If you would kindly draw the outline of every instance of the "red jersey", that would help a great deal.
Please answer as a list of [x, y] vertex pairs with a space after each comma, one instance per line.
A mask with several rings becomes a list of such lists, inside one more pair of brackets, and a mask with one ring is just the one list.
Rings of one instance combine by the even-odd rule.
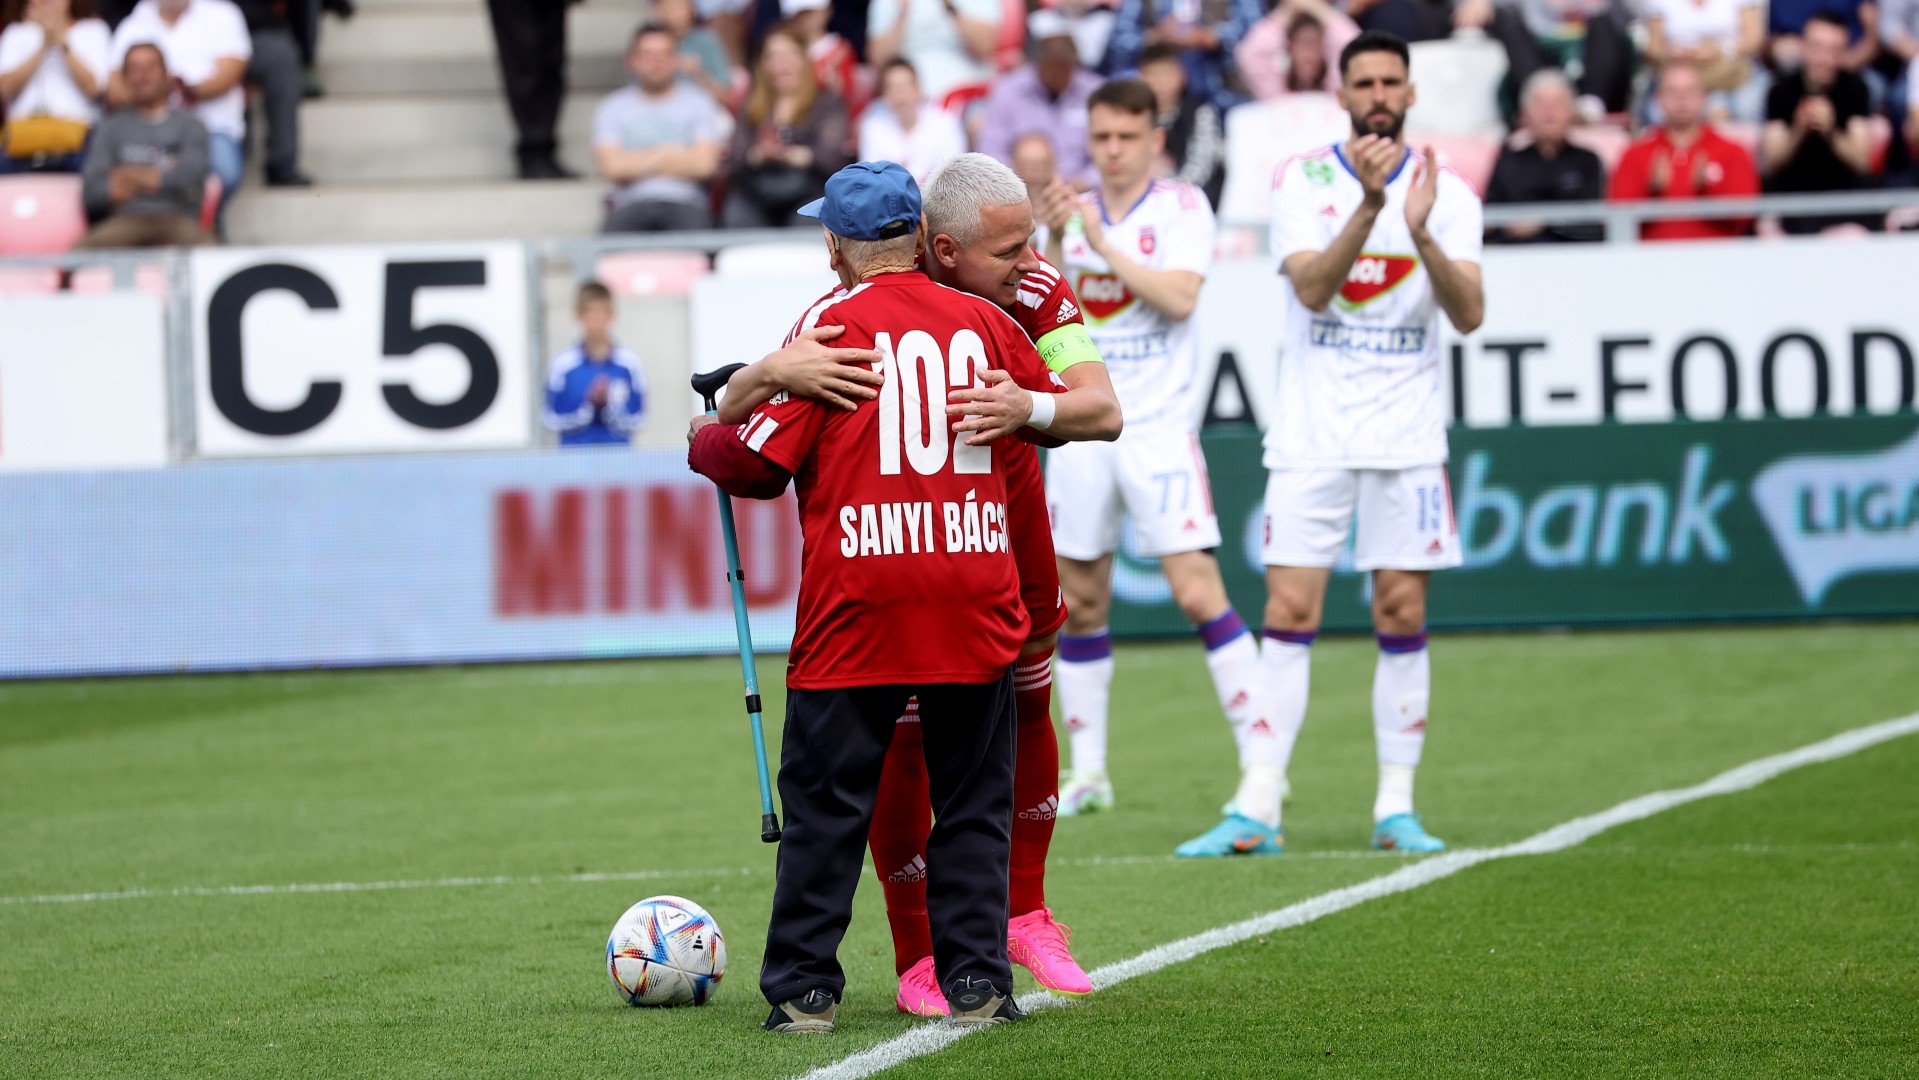
[[874, 348], [884, 356], [881, 396], [851, 412], [781, 393], [734, 431], [745, 446], [793, 475], [803, 529], [802, 576], [787, 684], [805, 690], [903, 683], [985, 683], [1001, 676], [1028, 636], [1029, 621], [1021, 599], [1008, 522], [1005, 455], [1032, 451], [1012, 439], [971, 447], [953, 433], [943, 411], [947, 391], [981, 385], [984, 370], [1000, 367], [1029, 391], [1055, 388], [1032, 342], [1005, 312], [987, 301], [937, 284], [919, 272], [881, 274], [813, 306], [795, 333], [823, 323], [846, 326], [835, 347]]
[[1046, 334], [1062, 326], [1084, 323], [1076, 297], [1064, 274], [1034, 251], [1034, 256], [1039, 259], [1039, 268], [1022, 278], [1011, 314], [1030, 338], [1036, 342]]
[[[1658, 127], [1628, 148], [1615, 169], [1609, 196], [1610, 200], [1679, 199], [1758, 196], [1760, 189], [1759, 178], [1749, 151], [1707, 127], [1684, 150], [1676, 147], [1664, 129]], [[1641, 227], [1642, 240], [1700, 239], [1739, 236], [1749, 231], [1749, 219], [1675, 219], [1645, 222]], [[1665, 159], [1669, 178], [1662, 191], [1652, 191], [1652, 176], [1655, 160]]]

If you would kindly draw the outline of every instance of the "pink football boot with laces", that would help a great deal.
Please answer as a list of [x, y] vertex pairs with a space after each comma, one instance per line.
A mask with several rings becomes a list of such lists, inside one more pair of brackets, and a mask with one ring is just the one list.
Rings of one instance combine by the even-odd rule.
[[896, 1005], [900, 1012], [922, 1017], [943, 1017], [949, 1015], [949, 1006], [937, 982], [933, 957], [928, 956], [917, 962], [900, 976]]
[[1054, 920], [1049, 909], [1041, 908], [1011, 920], [1008, 926], [1008, 955], [1010, 960], [1026, 968], [1040, 986], [1054, 992], [1072, 996], [1091, 994], [1093, 986], [1087, 974], [1073, 958], [1067, 945], [1070, 929]]

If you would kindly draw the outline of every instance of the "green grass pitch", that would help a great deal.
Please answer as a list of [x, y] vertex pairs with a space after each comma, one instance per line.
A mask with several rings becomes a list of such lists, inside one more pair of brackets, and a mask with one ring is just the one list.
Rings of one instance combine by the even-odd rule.
[[[0, 694], [0, 1076], [794, 1076], [910, 1029], [891, 1007], [891, 955], [876, 887], [866, 880], [843, 956], [852, 979], [838, 1034], [813, 1040], [765, 1035], [756, 980], [774, 853], [757, 841], [758, 809], [733, 660], [710, 660], [13, 684]], [[1915, 1076], [1919, 1054], [1919, 736], [1619, 828], [1559, 854], [1508, 859], [1172, 967], [905, 1064], [899, 1076], [1022, 1077], [1357, 1075]], [[1498, 845], [1646, 792], [1692, 784], [1747, 761], [1919, 709], [1919, 624], [1436, 638], [1433, 727], [1418, 793], [1429, 827], [1458, 847]], [[1196, 864], [1166, 858], [1175, 844], [1211, 824], [1234, 779], [1231, 744], [1194, 643], [1121, 646], [1113, 723], [1114, 813], [1059, 823], [1049, 894], [1087, 967], [1392, 871], [1403, 858], [1365, 853], [1373, 785], [1370, 641], [1317, 644], [1312, 709], [1295, 761], [1285, 858]], [[620, 1005], [602, 969], [605, 933], [627, 904], [661, 891], [691, 896], [715, 913], [732, 952], [729, 976], [710, 1007], [653, 1012]], [[245, 894], [225, 886], [383, 882], [404, 887]]]

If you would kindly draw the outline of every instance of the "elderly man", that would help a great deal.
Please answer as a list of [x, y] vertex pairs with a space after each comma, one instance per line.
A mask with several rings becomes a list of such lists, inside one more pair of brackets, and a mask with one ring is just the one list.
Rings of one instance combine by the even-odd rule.
[[979, 150], [1011, 166], [1017, 138], [1034, 132], [1048, 136], [1056, 151], [1058, 173], [1084, 190], [1096, 178], [1085, 144], [1087, 100], [1103, 80], [1080, 64], [1074, 39], [1062, 29], [1040, 40], [1036, 60], [1002, 78], [987, 99], [985, 123], [979, 137]]
[[[1061, 274], [1032, 251], [1034, 224], [1022, 181], [1004, 165], [980, 153], [958, 157], [931, 178], [924, 199], [930, 247], [922, 268], [942, 285], [991, 300], [1012, 316], [1068, 388], [1056, 401], [1057, 416], [1048, 433], [1066, 439], [1112, 439], [1122, 426], [1117, 399], [1079, 314], [1079, 301]], [[1009, 954], [1044, 987], [1066, 994], [1084, 994], [1092, 989], [1045, 902], [1044, 877], [1058, 794], [1058, 743], [1050, 712], [1052, 651], [1064, 616], [1039, 464], [1030, 447], [1008, 441], [1009, 523], [1022, 592], [1032, 624], [1015, 676], [1017, 766], [1013, 784], [1019, 812], [1011, 830]], [[934, 975], [924, 875], [895, 872], [924, 858], [928, 837], [928, 783], [916, 715], [903, 715], [884, 767], [871, 841], [894, 935], [899, 1010], [920, 1015], [944, 1015], [948, 1008]], [[834, 401], [844, 407], [872, 395], [879, 379], [870, 370], [841, 364], [866, 364], [867, 356], [800, 343], [734, 375], [721, 419], [740, 418], [778, 390]], [[975, 390], [964, 407], [984, 414], [1010, 410], [1018, 389], [1001, 383], [998, 402]]]
[[[830, 324], [843, 327], [840, 344], [880, 353], [883, 377], [877, 393], [843, 409], [814, 398], [774, 395], [742, 425], [695, 422], [689, 464], [735, 496], [773, 498], [794, 482], [805, 540], [779, 780], [787, 821], [760, 984], [773, 1009], [763, 1027], [789, 1033], [830, 1032], [845, 980], [835, 953], [846, 928], [887, 753], [910, 702], [915, 702], [935, 823], [926, 840], [927, 912], [937, 981], [956, 1025], [985, 1027], [1024, 1017], [1013, 1000], [1007, 949], [1010, 831], [1014, 807], [1014, 661], [1032, 629], [1008, 525], [1008, 445], [992, 440], [1019, 429], [1079, 431], [1087, 422], [1054, 401], [1054, 381], [1029, 337], [992, 302], [935, 284], [916, 268], [925, 245], [919, 188], [897, 163], [855, 163], [828, 179], [826, 196], [801, 210], [821, 220], [831, 263], [844, 286], [809, 308], [795, 335]], [[944, 395], [960, 421], [927, 428], [925, 403]]]
[[[1605, 168], [1595, 153], [1567, 142], [1575, 120], [1573, 84], [1562, 72], [1548, 67], [1529, 77], [1521, 93], [1522, 123], [1531, 140], [1521, 147], [1504, 146], [1496, 163], [1486, 194], [1486, 204], [1596, 201], [1605, 198]], [[1588, 242], [1603, 239], [1603, 224], [1548, 225], [1526, 222], [1489, 230], [1487, 240], [1497, 243]]]

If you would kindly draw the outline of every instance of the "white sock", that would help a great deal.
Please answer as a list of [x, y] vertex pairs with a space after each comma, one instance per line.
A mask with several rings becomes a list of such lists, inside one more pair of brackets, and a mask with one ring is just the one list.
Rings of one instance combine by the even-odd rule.
[[1224, 615], [1198, 628], [1198, 633], [1207, 645], [1206, 659], [1221, 707], [1231, 727], [1242, 765], [1246, 759], [1246, 742], [1249, 726], [1271, 714], [1260, 675], [1257, 639], [1230, 608]]
[[1423, 751], [1430, 694], [1430, 662], [1424, 632], [1414, 635], [1380, 635], [1381, 649], [1377, 662], [1373, 695], [1373, 710], [1380, 780], [1374, 811], [1375, 821], [1413, 810], [1413, 776]]
[[1265, 706], [1270, 710], [1264, 730], [1257, 721], [1247, 726], [1247, 737], [1242, 745], [1242, 794], [1263, 800], [1257, 803], [1239, 802], [1239, 812], [1256, 820], [1269, 821], [1276, 828], [1280, 819], [1281, 790], [1277, 781], [1268, 789], [1262, 781], [1250, 779], [1256, 769], [1269, 768], [1276, 771], [1275, 781], [1284, 779], [1294, 745], [1305, 719], [1310, 683], [1310, 645], [1316, 634], [1309, 632], [1296, 633], [1265, 630], [1259, 653]]
[[1061, 713], [1069, 735], [1072, 772], [1102, 772], [1106, 769], [1108, 714], [1111, 683], [1114, 671], [1110, 630], [1102, 629], [1093, 635], [1079, 636], [1061, 635], [1055, 663], [1055, 682], [1058, 688]]
[[1237, 812], [1242, 816], [1250, 818], [1276, 830], [1280, 827], [1280, 810], [1283, 794], [1284, 770], [1275, 765], [1254, 764], [1245, 767], [1234, 800]]

